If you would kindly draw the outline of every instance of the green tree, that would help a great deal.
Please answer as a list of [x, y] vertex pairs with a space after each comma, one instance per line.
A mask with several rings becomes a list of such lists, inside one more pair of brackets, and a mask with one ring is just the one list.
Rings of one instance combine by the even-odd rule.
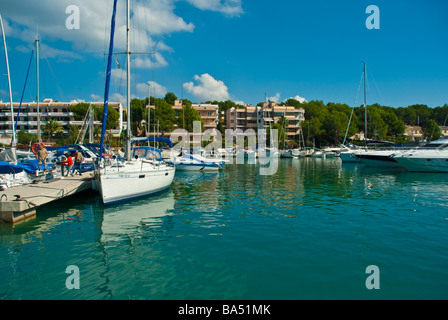
[[303, 107], [303, 104], [299, 101], [295, 99], [294, 99], [291, 98], [287, 100], [283, 103], [280, 105], [293, 106], [297, 109]]
[[388, 126], [388, 129], [386, 135], [390, 137], [395, 137], [403, 135], [405, 131], [405, 126], [402, 120], [399, 120], [395, 112], [394, 111], [389, 109], [390, 108], [386, 108], [382, 110], [382, 117], [385, 122]]
[[424, 136], [427, 141], [431, 141], [439, 139], [441, 135], [441, 131], [440, 128], [434, 120], [430, 119], [431, 120], [428, 120], [423, 128], [423, 132]]
[[131, 100], [131, 129], [134, 136], [138, 136], [137, 129], [141, 127], [140, 126], [143, 120], [147, 121], [145, 117], [143, 116], [147, 115], [146, 108], [146, 99], [141, 99], [135, 98]]
[[151, 97], [151, 105], [155, 105], [154, 119], [154, 123], [157, 125], [158, 122], [160, 132], [161, 132], [163, 136], [165, 132], [170, 132], [174, 129], [174, 125], [176, 122], [175, 116], [175, 112], [171, 105], [164, 99], [162, 99]]
[[322, 127], [322, 122], [316, 117], [315, 117], [304, 121], [302, 121], [302, 128], [304, 136], [304, 139], [307, 145], [308, 146], [312, 146], [314, 141], [316, 142], [317, 146], [320, 146], [320, 141], [322, 140], [321, 135], [325, 132]]
[[90, 105], [87, 103], [82, 102], [75, 105], [70, 106], [70, 110], [73, 114], [76, 121], [83, 121], [86, 115]]
[[44, 134], [48, 135], [49, 139], [53, 138], [55, 135], [61, 132], [62, 132], [62, 125], [58, 122], [52, 119], [51, 118], [48, 122], [43, 125], [42, 130]]
[[271, 145], [271, 130], [277, 130], [277, 135], [278, 147], [281, 149], [283, 149], [283, 141], [285, 136], [285, 132], [283, 128], [283, 125], [278, 122], [278, 123], [273, 124], [270, 128], [269, 126], [267, 130], [266, 140], [267, 138], [266, 145], [268, 147], [273, 147], [273, 145]]
[[415, 111], [417, 125], [421, 126], [425, 126], [426, 124], [430, 119], [431, 115], [431, 111], [428, 107], [427, 105], [420, 104], [416, 104], [414, 105], [408, 106], [408, 109], [411, 109]]
[[325, 117], [323, 125], [325, 128], [326, 138], [325, 141], [331, 144], [339, 145], [343, 138], [347, 127], [348, 119], [347, 115], [343, 112], [337, 110], [333, 110], [327, 113]]
[[177, 124], [179, 128], [183, 128], [187, 130], [189, 132], [193, 132], [193, 122], [196, 121], [200, 121], [201, 123], [201, 129], [203, 126], [203, 121], [201, 117], [200, 116], [199, 112], [192, 107], [192, 103], [189, 101], [183, 101], [183, 110], [178, 111], [177, 120]]
[[[112, 106], [108, 105], [108, 112], [106, 124], [106, 129], [109, 130], [117, 127], [119, 123], [119, 119], [120, 115], [118, 111], [113, 108]], [[94, 115], [95, 119], [97, 119], [102, 122], [103, 120], [103, 114], [104, 106], [100, 107], [98, 107], [94, 106]]]
[[17, 139], [19, 143], [25, 145], [29, 145], [37, 141], [37, 135], [35, 134], [26, 133], [24, 130], [20, 130], [17, 135]]
[[173, 106], [176, 99], [177, 100], [178, 100], [177, 96], [175, 94], [171, 92], [167, 92], [164, 99], [170, 106]]
[[368, 114], [367, 119], [367, 139], [377, 139], [381, 140], [385, 139], [388, 130], [388, 126], [381, 116], [381, 112], [377, 106], [368, 106], [367, 109]]

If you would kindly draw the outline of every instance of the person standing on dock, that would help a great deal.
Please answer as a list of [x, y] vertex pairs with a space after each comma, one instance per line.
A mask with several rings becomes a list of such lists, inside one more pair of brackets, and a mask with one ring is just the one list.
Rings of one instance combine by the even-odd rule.
[[48, 156], [48, 152], [43, 144], [39, 144], [37, 147], [36, 157], [38, 162], [38, 170], [40, 170], [40, 163], [42, 163], [44, 167], [44, 170], [46, 170], [46, 160]]
[[84, 159], [82, 153], [75, 150], [72, 154], [72, 156], [74, 160], [74, 166], [71, 175], [74, 175], [76, 172], [77, 171], [81, 177], [82, 175], [82, 163]]
[[[67, 176], [70, 172], [70, 171], [73, 166], [73, 161], [69, 153], [65, 154], [67, 155], [62, 156], [61, 161], [58, 163], [61, 164], [61, 171], [62, 177]], [[63, 168], [67, 167], [67, 174], [64, 174], [65, 169]]]

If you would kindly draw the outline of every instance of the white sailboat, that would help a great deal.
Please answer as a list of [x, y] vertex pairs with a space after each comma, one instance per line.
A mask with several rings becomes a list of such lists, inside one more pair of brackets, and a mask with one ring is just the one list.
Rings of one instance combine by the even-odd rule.
[[[131, 148], [130, 93], [130, 62], [129, 39], [129, 27], [130, 13], [129, 0], [127, 0], [127, 4], [126, 8], [127, 12], [126, 44], [127, 70], [127, 133], [126, 154], [125, 159], [116, 159], [109, 163], [103, 158], [96, 171], [96, 188], [99, 189], [104, 204], [109, 204], [128, 200], [139, 197], [150, 195], [168, 188], [171, 184], [173, 180], [175, 172], [175, 167], [165, 162], [161, 157], [157, 158], [153, 152], [144, 157], [133, 154]], [[111, 32], [106, 82], [103, 124], [101, 142], [101, 156], [103, 153], [103, 149], [107, 115], [108, 103], [108, 95], [111, 71], [111, 62], [113, 47], [116, 8], [117, 0], [114, 0], [114, 6], [111, 24]]]
[[364, 67], [360, 83], [359, 82], [358, 90], [349, 120], [343, 142], [341, 146], [340, 158], [343, 163], [356, 163], [360, 160], [355, 156], [361, 153], [361, 154], [366, 152], [367, 148], [362, 148], [354, 146], [349, 146], [345, 145], [348, 132], [353, 114], [355, 106], [362, 80], [364, 79], [364, 99], [365, 121], [365, 131], [364, 136], [367, 143], [367, 120], [366, 97], [366, 65], [364, 62]]

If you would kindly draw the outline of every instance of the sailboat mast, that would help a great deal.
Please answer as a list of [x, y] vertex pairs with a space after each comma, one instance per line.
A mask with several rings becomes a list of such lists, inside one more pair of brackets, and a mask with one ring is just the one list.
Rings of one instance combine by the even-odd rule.
[[103, 119], [100, 146], [100, 157], [103, 157], [104, 147], [104, 142], [108, 112], [108, 103], [110, 83], [111, 71], [111, 63], [112, 59], [114, 38], [115, 28], [115, 18], [116, 14], [117, 0], [114, 0], [113, 11], [111, 21], [111, 28], [108, 59], [106, 74], [105, 92], [104, 96]]
[[6, 63], [7, 73], [8, 79], [9, 93], [10, 99], [11, 115], [12, 135], [11, 147], [15, 147], [16, 145], [16, 135], [14, 121], [14, 111], [12, 97], [12, 93], [10, 77], [9, 62], [7, 51], [7, 47], [5, 34], [2, 19], [0, 14], [0, 24], [2, 32], [3, 38], [4, 47]]
[[365, 118], [365, 146], [367, 146], [367, 116], [366, 99], [366, 64], [364, 61], [364, 100]]
[[39, 39], [37, 35], [37, 38], [35, 42], [36, 46], [36, 71], [37, 83], [36, 87], [37, 93], [37, 125], [38, 141], [40, 144], [41, 140], [41, 136], [40, 119], [40, 115], [39, 96]]
[[148, 128], [147, 133], [148, 131], [148, 138], [150, 135], [150, 125], [151, 121], [150, 108], [151, 110], [150, 105], [151, 107], [150, 102], [150, 83], [148, 83]]
[[130, 54], [129, 35], [130, 27], [129, 29], [130, 11], [129, 0], [127, 0], [126, 3], [127, 16], [126, 23], [126, 49], [127, 71], [127, 128], [126, 151], [126, 158], [128, 161], [131, 160], [131, 116], [130, 93]]

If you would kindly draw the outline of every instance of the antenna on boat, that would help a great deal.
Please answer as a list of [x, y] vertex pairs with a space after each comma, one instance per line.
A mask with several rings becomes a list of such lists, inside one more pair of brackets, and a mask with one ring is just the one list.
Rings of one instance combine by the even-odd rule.
[[366, 64], [364, 61], [364, 100], [365, 118], [365, 145], [367, 148], [367, 116], [366, 99], [366, 78], [367, 80], [366, 73]]

